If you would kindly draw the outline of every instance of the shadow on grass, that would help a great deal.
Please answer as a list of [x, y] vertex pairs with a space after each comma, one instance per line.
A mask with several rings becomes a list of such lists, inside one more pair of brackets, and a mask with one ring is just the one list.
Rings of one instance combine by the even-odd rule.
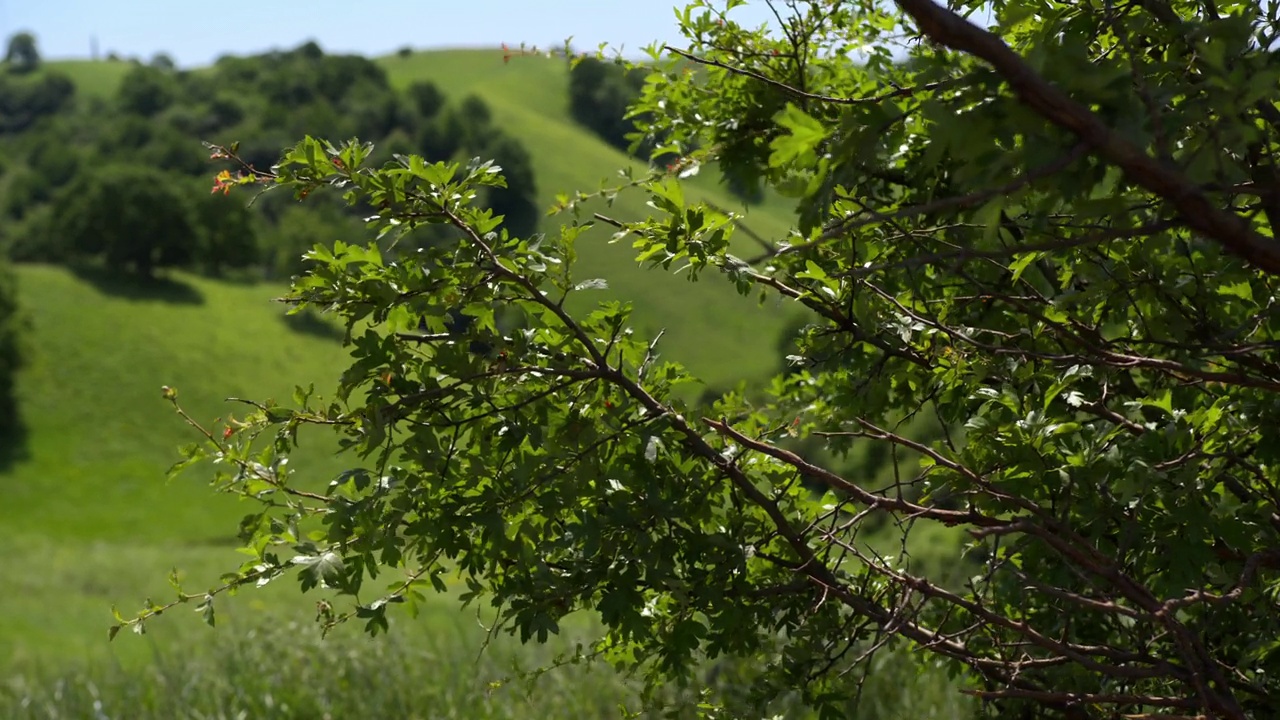
[[341, 341], [345, 334], [344, 330], [335, 323], [330, 321], [311, 308], [307, 308], [300, 312], [292, 314], [286, 314], [283, 318], [286, 326], [292, 331], [326, 340]]
[[74, 264], [68, 267], [76, 277], [92, 285], [103, 294], [133, 300], [152, 300], [171, 303], [199, 305], [204, 303], [204, 297], [196, 287], [177, 279], [161, 276], [143, 277], [128, 271], [112, 269], [96, 265]]

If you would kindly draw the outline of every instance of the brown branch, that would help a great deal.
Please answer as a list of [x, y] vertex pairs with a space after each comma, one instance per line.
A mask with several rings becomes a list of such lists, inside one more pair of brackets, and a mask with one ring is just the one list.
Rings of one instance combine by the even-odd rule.
[[828, 225], [817, 239], [785, 247], [765, 256], [748, 260], [748, 264], [756, 264], [771, 257], [799, 251], [819, 245], [860, 227], [899, 218], [928, 215], [944, 210], [955, 210], [976, 207], [994, 198], [1010, 194], [1025, 187], [1038, 180], [1053, 176], [1065, 169], [1087, 152], [1087, 145], [1080, 143], [1058, 159], [1027, 171], [1018, 178], [998, 186], [983, 189], [962, 195], [945, 197], [925, 203], [904, 207], [885, 213], [868, 209], [865, 215], [850, 216]]
[[906, 500], [874, 494], [828, 470], [810, 463], [801, 457], [789, 451], [744, 435], [724, 422], [703, 418], [703, 422], [717, 432], [745, 447], [769, 456], [795, 468], [805, 475], [821, 482], [835, 490], [846, 493], [862, 504], [938, 521], [948, 525], [968, 524], [978, 527], [1003, 526], [1008, 522], [984, 515], [974, 510], [960, 511], [919, 505]]
[[1178, 171], [1162, 164], [1109, 127], [1095, 114], [1040, 76], [998, 36], [980, 28], [931, 0], [895, 0], [899, 7], [915, 20], [920, 30], [935, 42], [986, 61], [1002, 76], [1022, 101], [1051, 123], [1073, 133], [1095, 150], [1098, 155], [1120, 168], [1131, 180], [1169, 202], [1180, 214], [1188, 225], [1267, 273], [1280, 274], [1280, 244], [1260, 236], [1241, 216], [1218, 209], [1204, 193]]
[[834, 277], [864, 277], [888, 270], [910, 268], [950, 261], [961, 263], [973, 260], [1003, 260], [1018, 254], [1037, 252], [1053, 252], [1091, 245], [1098, 245], [1117, 240], [1158, 234], [1178, 226], [1177, 221], [1165, 220], [1133, 228], [1119, 228], [1102, 230], [1072, 238], [1066, 238], [1036, 243], [1015, 244], [997, 249], [986, 250], [967, 248], [910, 257], [895, 261], [853, 268]]
[[1056, 704], [1073, 705], [1094, 704], [1151, 706], [1196, 709], [1200, 706], [1197, 700], [1186, 698], [1117, 694], [1100, 694], [1026, 690], [1015, 688], [991, 691], [965, 689], [960, 692], [985, 699], [1025, 699]]

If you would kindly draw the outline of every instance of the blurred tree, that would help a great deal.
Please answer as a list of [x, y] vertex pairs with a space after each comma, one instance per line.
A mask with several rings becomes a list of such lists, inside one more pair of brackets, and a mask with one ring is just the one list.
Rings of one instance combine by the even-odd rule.
[[172, 71], [176, 70], [176, 64], [170, 55], [161, 52], [154, 55], [150, 62], [150, 66], [163, 71]]
[[176, 89], [174, 81], [167, 73], [154, 67], [138, 65], [131, 69], [122, 80], [117, 96], [120, 107], [126, 111], [146, 117], [152, 117], [166, 108], [173, 102]]
[[417, 81], [409, 86], [407, 93], [411, 102], [423, 119], [434, 119], [445, 104], [445, 98], [443, 94], [435, 84], [429, 81]]
[[11, 72], [26, 73], [35, 70], [39, 65], [41, 60], [38, 50], [35, 36], [31, 33], [26, 31], [14, 34], [9, 40], [4, 60]]
[[418, 133], [417, 144], [423, 156], [434, 161], [449, 160], [462, 148], [467, 132], [465, 122], [456, 111], [449, 110], [438, 114], [432, 121], [425, 124]]
[[[627, 152], [632, 141], [626, 136], [634, 132], [634, 122], [626, 117], [629, 106], [639, 97], [645, 75], [642, 71], [629, 71], [620, 65], [591, 57], [580, 59], [572, 68], [569, 80], [569, 110], [574, 120], [591, 130], [609, 144]], [[642, 149], [639, 156], [647, 160], [647, 149]]]
[[68, 107], [75, 92], [75, 87], [71, 79], [61, 72], [45, 71], [34, 77], [15, 78], [0, 74], [0, 133], [20, 133], [34, 126], [40, 119], [62, 112]]
[[233, 198], [221, 194], [209, 195], [201, 193], [203, 197], [197, 197], [193, 203], [195, 225], [200, 237], [199, 248], [200, 264], [207, 273], [216, 276], [221, 275], [227, 269], [242, 269], [257, 263], [259, 259], [259, 247], [252, 217], [242, 198]]
[[153, 168], [135, 165], [108, 165], [80, 176], [63, 190], [54, 201], [52, 236], [75, 256], [102, 259], [112, 268], [129, 268], [144, 278], [152, 276], [154, 268], [187, 264], [197, 256], [197, 235], [193, 226], [188, 198], [172, 175]]
[[476, 154], [483, 158], [490, 158], [501, 168], [507, 184], [507, 188], [488, 188], [486, 205], [497, 214], [505, 217], [504, 226], [516, 235], [526, 236], [536, 231], [541, 217], [536, 197], [536, 186], [532, 160], [526, 148], [511, 136], [495, 132], [488, 143], [479, 148]]
[[16, 392], [16, 375], [23, 362], [23, 335], [27, 322], [18, 302], [17, 278], [8, 261], [0, 262], [0, 449], [7, 445], [19, 428], [20, 420]]

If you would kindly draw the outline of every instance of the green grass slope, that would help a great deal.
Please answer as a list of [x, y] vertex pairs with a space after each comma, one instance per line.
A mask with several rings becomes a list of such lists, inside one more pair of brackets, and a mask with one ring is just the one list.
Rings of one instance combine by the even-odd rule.
[[180, 400], [199, 421], [210, 422], [238, 408], [222, 401], [228, 396], [289, 401], [295, 383], [333, 386], [346, 358], [338, 341], [292, 331], [285, 323], [283, 306], [272, 301], [283, 292], [281, 286], [220, 283], [179, 274], [143, 290], [102, 275], [82, 278], [62, 268], [32, 266], [20, 268], [21, 303], [31, 318], [31, 361], [19, 378], [20, 403], [27, 434], [25, 445], [12, 453], [0, 487], [0, 525], [16, 532], [45, 532], [56, 527], [61, 535], [88, 540], [169, 541], [179, 536], [196, 542], [226, 535], [226, 521], [237, 509], [210, 503], [207, 489], [193, 482], [162, 483], [165, 469], [176, 459], [175, 447], [198, 438], [159, 395], [162, 384], [178, 388]]
[[[162, 384], [178, 388], [179, 398], [197, 420], [208, 424], [236, 409], [223, 401], [228, 396], [289, 399], [294, 382], [331, 387], [345, 364], [340, 342], [292, 330], [284, 322], [284, 307], [272, 301], [282, 287], [220, 283], [179, 274], [143, 290], [101, 274], [78, 276], [63, 268], [19, 267], [20, 300], [30, 318], [29, 363], [19, 376], [19, 399], [25, 434], [0, 457], [0, 523], [12, 545], [0, 558], [0, 573], [12, 583], [0, 597], [0, 665], [10, 658], [102, 646], [113, 601], [126, 610], [138, 606], [146, 592], [165, 597], [165, 575], [174, 565], [193, 570], [198, 585], [207, 585], [238, 562], [230, 540], [245, 506], [213, 494], [198, 471], [168, 483], [164, 472], [177, 458], [176, 447], [198, 439], [159, 395]], [[324, 442], [311, 441], [309, 451], [295, 463], [299, 471], [326, 479], [339, 465]]]
[[64, 73], [75, 83], [77, 93], [83, 96], [99, 98], [107, 98], [115, 95], [124, 77], [132, 66], [129, 61], [85, 60], [57, 60], [44, 62], [42, 67]]
[[[229, 537], [245, 507], [212, 494], [197, 472], [166, 483], [164, 471], [177, 457], [175, 447], [197, 439], [160, 397], [161, 385], [175, 386], [184, 405], [204, 423], [237, 409], [223, 401], [227, 396], [288, 399], [295, 384], [314, 382], [321, 392], [333, 386], [347, 355], [336, 341], [291, 330], [274, 299], [283, 286], [225, 284], [176, 272], [169, 281], [142, 290], [106, 276], [78, 275], [62, 268], [20, 267], [21, 302], [31, 317], [31, 361], [18, 380], [25, 434], [21, 441], [0, 450], [0, 523], [11, 539], [10, 551], [0, 554], [0, 571], [13, 584], [0, 597], [0, 665], [16, 659], [65, 658], [102, 650], [112, 602], [131, 610], [148, 594], [168, 596], [165, 575], [175, 565], [188, 571], [192, 587], [206, 586], [237, 561]], [[637, 267], [629, 241], [610, 244], [603, 228], [579, 242], [579, 278], [607, 277], [611, 289], [585, 298], [623, 297], [635, 305], [635, 323], [643, 333], [667, 329], [660, 351], [715, 385], [760, 377], [778, 367], [777, 337], [792, 309], [774, 303], [762, 308], [713, 274], [698, 283]], [[503, 65], [500, 52], [447, 51], [381, 59], [397, 86], [432, 79], [456, 101], [472, 92], [489, 102], [499, 123], [526, 144], [534, 159], [541, 201], [550, 207], [556, 193], [593, 188], [633, 161], [572, 122], [566, 111], [567, 68], [565, 62], [525, 56]], [[84, 95], [110, 96], [128, 64], [61, 60], [48, 65], [71, 74]], [[293, 465], [298, 472], [325, 478], [342, 467], [328, 444], [302, 437], [308, 451]], [[753, 207], [747, 221], [762, 236], [781, 237], [790, 223], [784, 207]], [[735, 203], [711, 178], [700, 176], [689, 181], [689, 195], [729, 207]], [[647, 212], [643, 195], [622, 195], [607, 213], [625, 220]], [[243, 607], [264, 602], [255, 592]]]

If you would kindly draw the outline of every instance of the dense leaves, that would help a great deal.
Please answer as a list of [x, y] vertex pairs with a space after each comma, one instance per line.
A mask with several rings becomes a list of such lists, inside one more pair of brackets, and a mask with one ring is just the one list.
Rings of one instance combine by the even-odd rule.
[[[545, 237], [513, 234], [472, 201], [504, 183], [496, 165], [431, 163], [413, 155], [370, 166], [368, 145], [304, 139], [266, 180], [304, 197], [330, 187], [373, 209], [367, 241], [315, 247], [288, 300], [345, 319], [353, 364], [322, 401], [300, 388], [292, 407], [255, 405], [224, 432], [208, 428], [180, 465], [216, 458], [215, 487], [262, 503], [240, 528], [251, 559], [215, 593], [298, 570], [303, 588], [323, 592], [322, 625], [358, 618], [373, 633], [387, 629], [386, 614], [459, 577], [464, 601], [489, 603], [501, 628], [528, 640], [546, 640], [575, 609], [597, 614], [605, 629], [585, 654], [641, 671], [653, 684], [688, 680], [707, 658], [746, 658], [754, 670], [750, 690], [728, 710], [757, 717], [789, 691], [830, 718], [854, 714], [863, 673], [885, 649], [909, 648], [942, 661], [996, 716], [1268, 718], [1280, 701], [1280, 513], [1276, 210], [1280, 112], [1276, 102], [1276, 5], [1155, 0], [1126, 5], [1011, 0], [994, 3], [990, 32], [964, 18], [983, 15], [979, 2], [778, 3], [781, 32], [742, 27], [721, 9], [697, 2], [679, 15], [689, 46], [660, 53], [636, 108], [644, 133], [681, 157], [673, 173], [718, 160], [796, 200], [797, 227], [753, 258], [733, 255], [734, 217], [688, 200], [677, 177], [657, 172], [639, 182], [655, 212], [636, 222], [591, 215], [631, 240], [641, 263], [804, 306], [811, 320], [766, 397], [728, 393], [710, 409], [690, 407], [672, 390], [693, 380], [629, 327], [626, 305], [588, 302], [601, 280], [575, 275], [578, 216]], [[326, 426], [341, 436], [352, 468], [326, 486], [288, 471], [299, 427]], [[956, 583], [927, 573], [912, 560], [912, 540], [947, 527], [964, 529], [976, 572]], [[895, 471], [887, 485], [836, 472], [839, 457], [872, 443]], [[452, 231], [413, 255], [386, 260], [385, 247], [433, 225]], [[902, 532], [893, 552], [867, 544], [864, 529], [878, 521]], [[497, 323], [496, 306], [520, 315], [518, 330]], [[137, 629], [163, 605], [119, 622]], [[936, 420], [936, 438], [917, 431], [923, 417]]]

